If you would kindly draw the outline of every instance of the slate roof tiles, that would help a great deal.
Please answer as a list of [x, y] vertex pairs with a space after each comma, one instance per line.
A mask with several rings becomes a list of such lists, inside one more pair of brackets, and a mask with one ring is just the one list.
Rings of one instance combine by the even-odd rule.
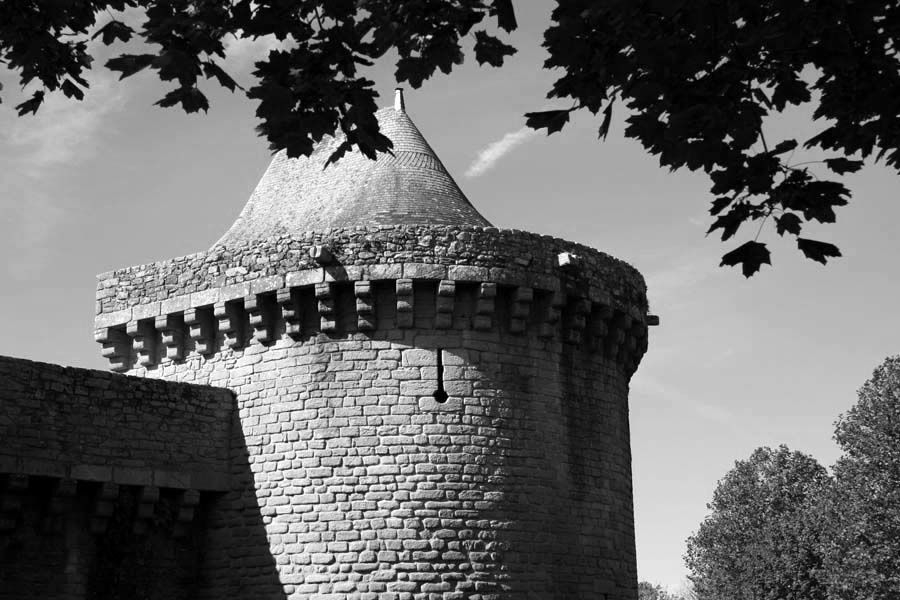
[[394, 143], [393, 154], [380, 154], [374, 162], [357, 151], [349, 152], [336, 163], [323, 168], [327, 160], [342, 138], [325, 138], [309, 156], [291, 160], [282, 150], [275, 156], [237, 220], [216, 245], [226, 245], [295, 233], [345, 227], [381, 225], [459, 225], [490, 226], [489, 222], [473, 207], [405, 111], [401, 99], [395, 107], [381, 109], [376, 114], [381, 130]]

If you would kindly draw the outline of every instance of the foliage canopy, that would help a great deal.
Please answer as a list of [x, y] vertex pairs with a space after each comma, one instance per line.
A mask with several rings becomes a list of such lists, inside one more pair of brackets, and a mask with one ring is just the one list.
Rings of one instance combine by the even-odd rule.
[[811, 458], [782, 446], [776, 450], [760, 447], [746, 461], [740, 461], [719, 483], [709, 506], [710, 514], [689, 541], [686, 559], [699, 600], [741, 599], [764, 600], [894, 600], [900, 587], [900, 356], [886, 359], [859, 391], [859, 400], [836, 424], [835, 437], [843, 451], [830, 476]]
[[[572, 112], [586, 110], [599, 116], [599, 137], [608, 135], [616, 103], [627, 107], [625, 136], [636, 139], [670, 169], [702, 170], [711, 178], [711, 225], [707, 233], [721, 233], [722, 242], [733, 238], [743, 224], [761, 221], [756, 236], [724, 254], [721, 265], [740, 265], [748, 278], [771, 260], [769, 248], [757, 238], [770, 216], [779, 235], [792, 235], [804, 256], [824, 264], [841, 253], [834, 244], [803, 237], [807, 223], [831, 223], [851, 195], [841, 182], [818, 178], [807, 163], [792, 163], [793, 152], [802, 146], [825, 152], [817, 163], [837, 176], [858, 171], [870, 155], [900, 171], [900, 4], [878, 0], [796, 2], [791, 0], [559, 0], [543, 42], [550, 55], [544, 67], [562, 70], [547, 97], [570, 102], [567, 108], [527, 113], [527, 124], [554, 134], [565, 126]], [[477, 63], [499, 66], [516, 50], [497, 36], [517, 28], [512, 0], [421, 0], [398, 2], [391, 0], [45, 0], [0, 3], [0, 57], [25, 85], [37, 85], [33, 95], [16, 106], [21, 115], [37, 112], [49, 91], [80, 100], [88, 83], [84, 76], [92, 62], [87, 39], [136, 45], [142, 53], [125, 53], [105, 63], [124, 78], [148, 68], [174, 86], [156, 104], [197, 112], [210, 104], [198, 85], [204, 77], [258, 101], [259, 130], [274, 150], [285, 148], [292, 157], [310, 153], [315, 142], [339, 129], [347, 136], [332, 158], [336, 160], [354, 146], [370, 157], [391, 147], [375, 121], [375, 91], [362, 71], [393, 49], [397, 54], [395, 78], [417, 88], [438, 70], [448, 73], [465, 59], [464, 41], [470, 40]], [[289, 43], [255, 64], [255, 85], [243, 91], [223, 68], [224, 42], [228, 37], [253, 38], [270, 35]], [[808, 139], [766, 137], [763, 127], [766, 117], [811, 101], [822, 129]], [[141, 8], [144, 22], [137, 29], [109, 12]]]
[[746, 460], [736, 462], [735, 466], [718, 484], [708, 508], [711, 512], [696, 534], [689, 539], [686, 560], [696, 592], [701, 599], [763, 600], [825, 600], [825, 589], [815, 574], [821, 563], [804, 524], [803, 513], [828, 480], [827, 471], [811, 457], [781, 446], [777, 449], [759, 448]]

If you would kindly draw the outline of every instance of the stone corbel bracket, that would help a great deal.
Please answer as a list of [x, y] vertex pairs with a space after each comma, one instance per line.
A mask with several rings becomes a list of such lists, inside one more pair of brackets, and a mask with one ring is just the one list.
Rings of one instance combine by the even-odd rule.
[[124, 371], [137, 367], [152, 368], [161, 361], [178, 361], [227, 349], [238, 350], [249, 344], [272, 344], [284, 337], [296, 340], [314, 334], [341, 335], [358, 332], [373, 334], [383, 327], [404, 329], [423, 326], [438, 329], [462, 329], [555, 339], [617, 361], [628, 371], [633, 371], [647, 347], [647, 327], [658, 323], [658, 317], [642, 313], [635, 307], [617, 305], [601, 283], [582, 280], [574, 287], [567, 278], [532, 274], [526, 270], [410, 263], [357, 266], [336, 265], [279, 275], [135, 306], [130, 309], [98, 315], [95, 336], [113, 370]]

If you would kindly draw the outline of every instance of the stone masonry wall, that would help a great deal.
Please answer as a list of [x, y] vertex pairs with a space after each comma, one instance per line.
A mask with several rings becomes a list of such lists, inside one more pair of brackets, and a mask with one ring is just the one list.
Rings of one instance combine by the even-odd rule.
[[216, 493], [230, 488], [232, 452], [242, 439], [232, 440], [234, 397], [228, 390], [164, 382], [0, 356], [0, 600], [43, 598], [58, 600], [191, 600], [202, 585], [207, 506], [217, 504]]
[[[359, 303], [354, 283], [321, 285], [319, 305], [287, 333], [290, 322], [276, 315], [261, 323], [244, 310], [226, 315], [214, 341], [183, 336], [180, 359], [130, 363], [136, 375], [226, 387], [235, 392], [248, 456], [249, 481], [233, 490], [228, 505], [242, 509], [222, 512], [219, 545], [232, 549], [209, 569], [207, 596], [332, 600], [354, 597], [387, 600], [538, 598], [542, 600], [581, 598], [632, 599], [636, 592], [627, 402], [628, 360], [617, 337], [615, 344], [571, 335], [586, 306], [576, 300], [556, 308], [556, 329], [546, 327], [548, 297], [518, 304], [516, 290], [500, 288], [485, 310], [484, 284], [453, 285], [453, 303], [442, 303], [439, 282], [377, 284], [368, 302]], [[267, 535], [265, 550], [236, 542], [261, 522]], [[256, 565], [267, 556], [274, 560], [280, 585], [272, 589], [270, 574]], [[442, 403], [433, 395], [441, 385], [448, 396]]]
[[[580, 256], [579, 276], [594, 285], [597, 293], [609, 296], [611, 306], [633, 308], [645, 314], [647, 310], [645, 285], [639, 272], [624, 262], [582, 245], [551, 237], [513, 230], [502, 230], [490, 227], [416, 226], [383, 227], [338, 229], [305, 233], [230, 247], [217, 246], [208, 251], [160, 262], [116, 270], [98, 276], [97, 314], [107, 314], [205, 291], [321, 267], [308, 253], [313, 246], [323, 245], [331, 249], [335, 262], [327, 269], [334, 279], [372, 279], [409, 277], [391, 269], [410, 263], [477, 268], [484, 272], [482, 279], [544, 288], [548, 279], [558, 282], [561, 276], [557, 256], [562, 251]], [[368, 269], [374, 270], [372, 276], [363, 276]], [[500, 272], [491, 275], [492, 268]]]
[[0, 357], [0, 473], [45, 476], [131, 485], [151, 485], [185, 489], [220, 490], [228, 488], [230, 418], [234, 401], [231, 394], [215, 388], [179, 385], [85, 369], [70, 368], [8, 357]]
[[243, 597], [278, 600], [365, 600], [635, 599], [636, 587], [627, 398], [628, 382], [647, 346], [647, 306], [643, 279], [630, 267], [597, 251], [552, 238], [494, 229], [432, 226], [333, 230], [224, 249], [100, 275], [95, 336], [112, 368], [151, 378], [225, 387], [235, 392], [244, 454], [232, 456], [232, 489], [213, 510], [202, 598]]
[[[269, 579], [255, 573], [256, 549], [233, 544], [230, 558], [209, 579], [217, 582], [209, 597], [237, 597], [337, 600], [352, 597], [392, 600], [523, 598], [633, 598], [636, 585], [625, 376], [617, 365], [555, 342], [495, 333], [462, 331], [437, 334], [420, 330], [384, 335], [315, 336], [300, 345], [284, 338], [267, 347], [259, 344], [140, 372], [148, 376], [225, 386], [236, 391], [253, 480], [242, 492], [243, 513], [230, 516], [232, 540], [261, 517], [283, 589], [262, 595], [253, 583]], [[447, 402], [436, 402], [438, 351], [441, 355]]]

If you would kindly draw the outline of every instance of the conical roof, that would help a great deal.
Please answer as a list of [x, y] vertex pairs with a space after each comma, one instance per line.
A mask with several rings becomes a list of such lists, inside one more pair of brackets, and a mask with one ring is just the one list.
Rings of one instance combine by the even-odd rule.
[[376, 114], [382, 133], [394, 142], [392, 153], [380, 153], [375, 161], [356, 150], [349, 152], [338, 161], [325, 167], [327, 160], [342, 140], [342, 136], [327, 138], [320, 142], [309, 157], [289, 158], [283, 150], [275, 156], [235, 223], [217, 243], [226, 245], [295, 233], [345, 227], [383, 225], [467, 225], [490, 226], [489, 222], [473, 207], [405, 111], [402, 93], [399, 89], [394, 107], [380, 109]]

